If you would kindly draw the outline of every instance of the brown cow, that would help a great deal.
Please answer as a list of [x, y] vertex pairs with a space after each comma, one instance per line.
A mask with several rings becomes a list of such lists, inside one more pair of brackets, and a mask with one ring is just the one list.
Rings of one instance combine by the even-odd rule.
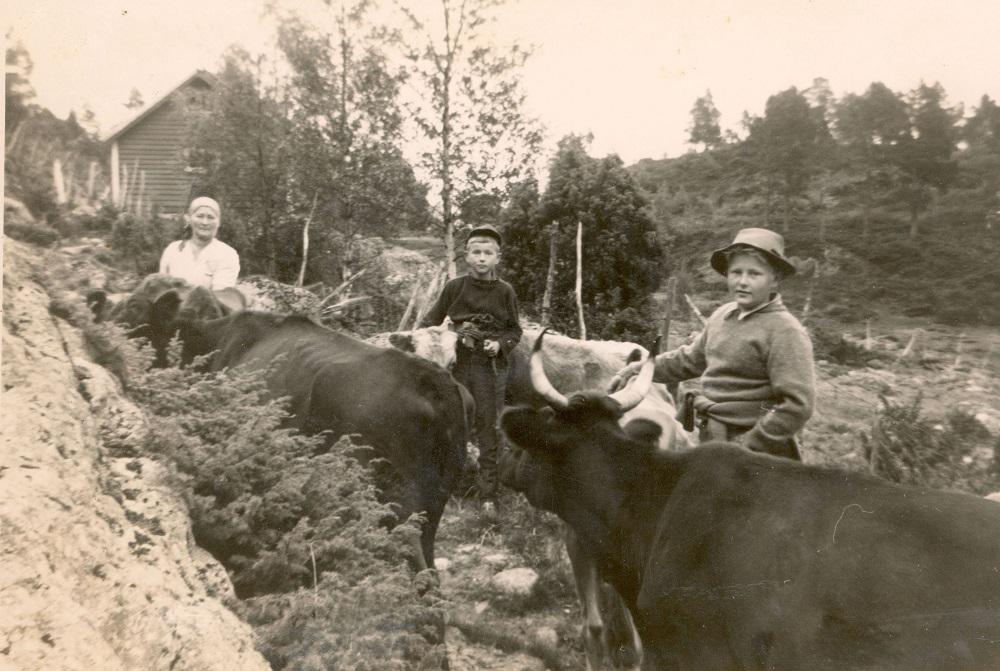
[[506, 409], [500, 423], [509, 440], [523, 449], [518, 459], [503, 463], [503, 482], [525, 493], [529, 501], [562, 517], [596, 555], [600, 574], [615, 586], [634, 614], [645, 649], [643, 669], [822, 671], [981, 671], [1000, 669], [1000, 506], [975, 496], [896, 485], [866, 474], [821, 467], [755, 453], [730, 444], [711, 444], [672, 453], [658, 450], [648, 421], [618, 424], [624, 408], [601, 392], [583, 392], [541, 409], [523, 407]]
[[161, 274], [153, 274], [144, 278], [130, 294], [110, 296], [101, 290], [93, 290], [87, 294], [86, 301], [97, 322], [110, 321], [122, 325], [131, 337], [147, 337], [156, 354], [154, 364], [160, 367], [167, 366], [167, 349], [170, 341], [176, 334], [176, 328], [172, 329], [160, 319], [154, 308], [155, 302], [168, 293], [179, 296], [182, 301], [180, 312], [189, 318], [214, 319], [244, 310], [247, 306], [246, 298], [237, 288], [230, 288], [214, 291], [201, 287], [195, 287], [182, 279]]
[[[599, 580], [594, 560], [572, 529], [566, 526], [565, 540], [584, 619], [582, 630], [588, 671], [604, 668], [606, 663], [614, 668], [634, 667], [641, 657], [642, 646], [628, 610], [615, 592]], [[559, 389], [570, 391], [609, 387], [614, 375], [637, 354], [644, 355], [645, 349], [631, 343], [608, 341], [582, 341], [559, 335], [546, 335], [541, 356], [546, 375], [554, 380]], [[676, 423], [674, 401], [663, 385], [654, 384], [640, 403], [623, 417], [622, 422], [643, 418], [659, 426], [658, 448], [668, 450], [694, 446], [693, 438]], [[446, 325], [383, 335], [372, 341], [378, 344], [391, 345], [448, 367], [454, 359], [455, 335]], [[530, 375], [531, 345], [542, 331], [537, 327], [526, 326], [521, 340], [510, 356], [506, 402], [510, 405], [528, 404], [537, 407], [546, 405], [547, 399], [534, 388]], [[617, 626], [608, 626], [605, 619]]]

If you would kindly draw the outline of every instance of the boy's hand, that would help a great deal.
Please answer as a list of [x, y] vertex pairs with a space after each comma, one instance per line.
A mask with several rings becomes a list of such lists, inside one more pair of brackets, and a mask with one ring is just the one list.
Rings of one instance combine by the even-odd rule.
[[611, 382], [608, 392], [613, 393], [625, 387], [630, 379], [640, 372], [642, 365], [642, 361], [637, 361], [628, 365], [624, 368], [617, 372]]
[[483, 350], [490, 356], [496, 356], [500, 349], [500, 344], [498, 340], [490, 340], [488, 339], [483, 341]]

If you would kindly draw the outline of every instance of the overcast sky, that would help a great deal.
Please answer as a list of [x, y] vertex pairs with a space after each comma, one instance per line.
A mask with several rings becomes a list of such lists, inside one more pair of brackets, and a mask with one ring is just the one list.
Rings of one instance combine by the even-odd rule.
[[[909, 91], [922, 80], [942, 82], [951, 102], [975, 106], [983, 93], [1000, 98], [1000, 2], [993, 0], [924, 1], [918, 0], [730, 0], [615, 0], [523, 0], [504, 8], [494, 31], [500, 41], [514, 38], [537, 49], [524, 74], [531, 109], [547, 126], [551, 145], [566, 132], [594, 133], [593, 154], [617, 153], [627, 162], [683, 153], [692, 103], [709, 88], [721, 113], [723, 128], [737, 128], [744, 110], [760, 114], [768, 96], [791, 86], [807, 88], [815, 77], [827, 77], [836, 95], [863, 91], [871, 81], [882, 81], [895, 91]], [[123, 106], [134, 86], [148, 102], [198, 68], [214, 69], [224, 48], [235, 41], [255, 50], [266, 42], [267, 28], [260, 20], [260, 0], [5, 0], [4, 20], [30, 52], [35, 66], [31, 79], [40, 103], [61, 116], [89, 105], [105, 131], [129, 113]], [[426, 7], [432, 0], [409, 3]]]

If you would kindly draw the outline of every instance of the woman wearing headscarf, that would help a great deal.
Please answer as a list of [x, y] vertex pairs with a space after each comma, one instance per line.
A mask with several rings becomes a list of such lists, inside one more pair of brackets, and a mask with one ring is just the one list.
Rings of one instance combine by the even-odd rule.
[[210, 197], [199, 197], [192, 201], [184, 217], [191, 234], [189, 238], [170, 243], [160, 258], [159, 273], [181, 278], [194, 285], [216, 290], [235, 287], [240, 268], [238, 253], [230, 246], [215, 238], [222, 218], [219, 203]]

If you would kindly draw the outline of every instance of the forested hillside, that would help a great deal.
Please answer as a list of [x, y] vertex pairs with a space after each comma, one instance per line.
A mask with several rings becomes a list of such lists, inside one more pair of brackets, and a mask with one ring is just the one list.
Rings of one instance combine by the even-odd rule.
[[738, 227], [768, 226], [785, 234], [791, 254], [803, 260], [800, 276], [784, 289], [800, 310], [811, 292], [814, 309], [850, 322], [881, 310], [956, 324], [1000, 324], [1000, 306], [996, 303], [1000, 274], [991, 262], [1000, 250], [1000, 107], [986, 95], [971, 112], [949, 106], [942, 86], [922, 83], [909, 93], [895, 92], [876, 81], [863, 92], [835, 98], [824, 80], [803, 91], [792, 88], [769, 97], [762, 117], [744, 115], [741, 132], [722, 133], [710, 92], [695, 102], [689, 134], [692, 151], [678, 158], [640, 161], [628, 169], [648, 195], [654, 219], [666, 244], [670, 271], [699, 284], [702, 258], [713, 248], [727, 242]]

